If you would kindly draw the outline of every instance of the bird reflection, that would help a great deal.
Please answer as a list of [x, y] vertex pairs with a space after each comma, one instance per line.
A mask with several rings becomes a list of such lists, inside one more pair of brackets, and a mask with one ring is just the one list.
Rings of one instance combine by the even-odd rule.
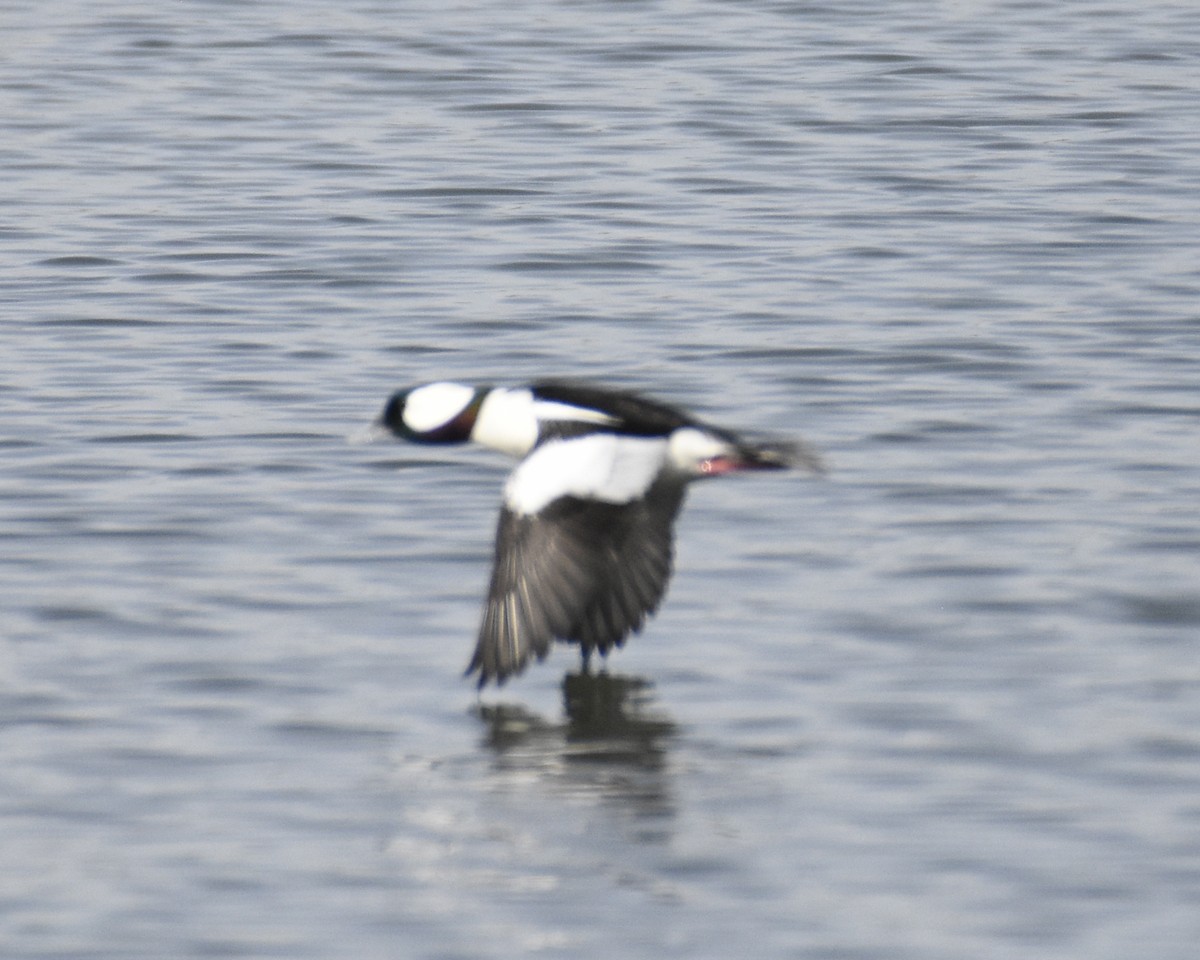
[[476, 712], [485, 725], [485, 744], [495, 753], [497, 769], [537, 772], [557, 787], [576, 793], [593, 793], [605, 799], [621, 801], [622, 809], [640, 818], [669, 816], [674, 812], [670, 796], [667, 759], [669, 743], [678, 730], [674, 723], [651, 705], [653, 684], [640, 677], [584, 672], [565, 675], [562, 687], [565, 721], [552, 722], [518, 704], [479, 704]]

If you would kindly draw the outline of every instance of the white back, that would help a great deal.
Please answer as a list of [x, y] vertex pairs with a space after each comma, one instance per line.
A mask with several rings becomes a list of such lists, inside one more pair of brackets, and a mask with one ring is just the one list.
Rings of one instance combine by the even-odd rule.
[[657, 438], [635, 438], [602, 433], [575, 438], [547, 441], [518, 466], [510, 477], [505, 489], [505, 502], [509, 509], [524, 515], [536, 514], [559, 497], [572, 496], [617, 504], [630, 502], [645, 494], [665, 464], [668, 450], [667, 440]]

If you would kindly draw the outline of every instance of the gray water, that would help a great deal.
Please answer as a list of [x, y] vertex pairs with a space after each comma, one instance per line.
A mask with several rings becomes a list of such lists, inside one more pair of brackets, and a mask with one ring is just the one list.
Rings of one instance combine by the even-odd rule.
[[[0, 957], [23, 958], [591, 958], [1190, 958], [1200, 940], [1200, 25], [1193, 3], [402, 3], [54, 2], [0, 6]], [[552, 373], [642, 389], [738, 429], [805, 437], [828, 456], [830, 475], [733, 478], [695, 488], [680, 524], [676, 576], [664, 609], [596, 678], [578, 678], [570, 649], [481, 700], [461, 677], [474, 638], [506, 463], [488, 453], [346, 443], [397, 387], [435, 378], [518, 383]]]

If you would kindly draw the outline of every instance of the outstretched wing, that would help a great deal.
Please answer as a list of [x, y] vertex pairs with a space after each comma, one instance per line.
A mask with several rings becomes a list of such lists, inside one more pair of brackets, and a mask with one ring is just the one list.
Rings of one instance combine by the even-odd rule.
[[493, 572], [477, 645], [467, 673], [479, 673], [479, 686], [521, 672], [532, 658], [543, 659], [556, 639], [578, 642], [586, 652], [606, 652], [640, 629], [662, 599], [672, 570], [673, 522], [684, 496], [683, 484], [663, 482], [654, 486], [642, 497], [622, 505], [571, 496], [559, 497], [534, 515], [523, 515], [505, 507], [499, 519]]

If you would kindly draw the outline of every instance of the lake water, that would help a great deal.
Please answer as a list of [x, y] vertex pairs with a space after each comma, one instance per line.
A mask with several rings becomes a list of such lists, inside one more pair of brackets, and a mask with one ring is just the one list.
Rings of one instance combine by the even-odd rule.
[[[1192, 3], [535, 2], [530, 4], [126, 2], [0, 4], [0, 953], [5, 959], [676, 957], [682, 958], [1191, 960], [1200, 939], [1200, 28]], [[461, 676], [473, 644], [506, 462], [485, 452], [346, 443], [395, 388], [435, 378], [518, 383], [553, 373], [636, 387], [741, 430], [805, 437], [828, 456], [830, 475], [732, 478], [695, 488], [679, 526], [677, 573], [663, 611], [595, 678], [578, 678], [570, 649], [481, 699]]]

